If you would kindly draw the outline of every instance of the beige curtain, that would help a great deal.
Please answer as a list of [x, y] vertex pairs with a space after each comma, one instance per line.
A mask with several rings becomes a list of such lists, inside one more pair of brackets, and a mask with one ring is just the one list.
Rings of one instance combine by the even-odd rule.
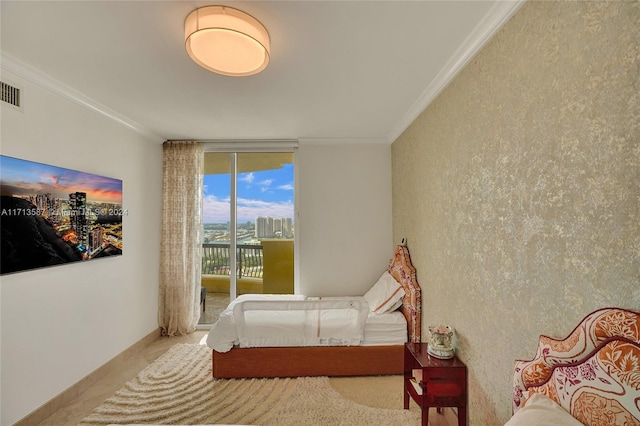
[[202, 209], [204, 148], [202, 143], [183, 141], [166, 141], [163, 146], [163, 214], [161, 242], [161, 256], [158, 321], [163, 335], [168, 336], [184, 335], [195, 331], [199, 318], [200, 284], [202, 244]]

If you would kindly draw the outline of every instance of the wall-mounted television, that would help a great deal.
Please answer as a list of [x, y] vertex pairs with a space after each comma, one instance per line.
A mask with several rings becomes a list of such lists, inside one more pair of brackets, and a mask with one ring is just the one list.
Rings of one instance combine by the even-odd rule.
[[21, 159], [0, 155], [0, 203], [1, 275], [74, 262], [80, 262], [105, 257], [121, 255], [123, 251], [123, 236], [122, 217], [128, 213], [122, 206], [122, 180], [92, 174]]

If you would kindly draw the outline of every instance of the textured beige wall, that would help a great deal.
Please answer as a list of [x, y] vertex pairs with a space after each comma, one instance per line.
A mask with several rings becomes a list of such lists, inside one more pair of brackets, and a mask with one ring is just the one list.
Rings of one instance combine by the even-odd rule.
[[449, 323], [458, 330], [459, 356], [469, 367], [470, 425], [498, 425], [510, 418], [513, 360], [533, 357], [539, 333], [564, 338], [589, 311], [612, 305], [640, 310], [640, 2], [573, 2], [527, 2], [442, 93], [392, 145], [392, 157], [394, 242], [406, 237], [423, 291], [424, 324]]

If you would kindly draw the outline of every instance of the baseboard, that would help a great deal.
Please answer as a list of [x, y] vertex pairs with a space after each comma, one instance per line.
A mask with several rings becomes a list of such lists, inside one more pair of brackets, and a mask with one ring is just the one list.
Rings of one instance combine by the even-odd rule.
[[41, 423], [59, 409], [69, 405], [70, 402], [97, 382], [101, 378], [109, 374], [122, 361], [137, 353], [155, 341], [160, 337], [160, 329], [157, 329], [152, 332], [86, 376], [41, 406], [37, 409], [20, 420], [13, 426], [33, 426]]

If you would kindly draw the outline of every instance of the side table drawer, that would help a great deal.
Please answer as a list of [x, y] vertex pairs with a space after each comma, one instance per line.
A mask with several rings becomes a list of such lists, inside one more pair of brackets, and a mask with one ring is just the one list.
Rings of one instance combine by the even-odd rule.
[[466, 400], [466, 371], [463, 369], [432, 368], [423, 370], [422, 385], [425, 397], [428, 402], [441, 406], [457, 406], [463, 404]]

